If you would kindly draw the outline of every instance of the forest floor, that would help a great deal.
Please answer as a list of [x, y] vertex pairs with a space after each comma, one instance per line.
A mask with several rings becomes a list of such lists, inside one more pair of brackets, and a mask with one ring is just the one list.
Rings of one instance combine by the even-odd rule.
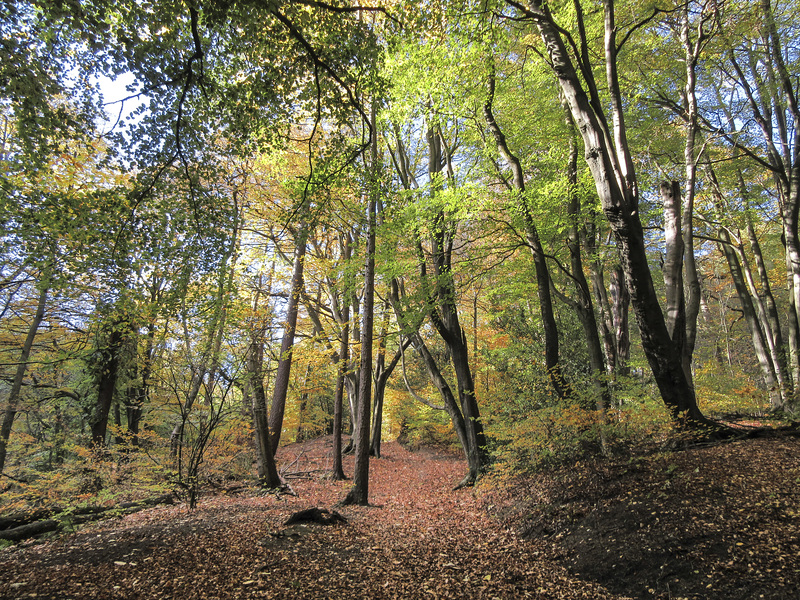
[[[567, 469], [506, 483], [452, 491], [465, 472], [461, 457], [429, 449], [410, 452], [395, 443], [384, 444], [384, 458], [371, 461], [370, 507], [335, 507], [352, 484], [325, 480], [320, 475], [330, 467], [331, 439], [325, 438], [281, 448], [281, 458], [297, 497], [255, 492], [203, 496], [194, 512], [181, 505], [159, 507], [81, 527], [74, 533], [0, 550], [0, 598], [97, 599], [235, 598], [362, 599], [392, 598], [693, 599], [797, 599], [800, 584], [800, 442], [796, 439], [761, 439], [613, 461], [579, 463]], [[292, 512], [312, 507], [337, 510], [348, 522], [332, 525], [283, 525]], [[351, 459], [346, 460], [345, 471], [352, 472]]]

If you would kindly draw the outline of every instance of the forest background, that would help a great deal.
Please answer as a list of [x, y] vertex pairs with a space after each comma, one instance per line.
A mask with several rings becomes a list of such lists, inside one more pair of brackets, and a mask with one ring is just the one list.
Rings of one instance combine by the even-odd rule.
[[[2, 239], [0, 337], [0, 488], [4, 510], [49, 500], [94, 502], [178, 489], [194, 504], [199, 488], [255, 476], [265, 487], [280, 487], [281, 443], [333, 433], [332, 477], [343, 478], [341, 451], [355, 451], [354, 483], [346, 502], [368, 503], [368, 465], [385, 438], [460, 446], [466, 458], [465, 486], [489, 469], [500, 474], [550, 466], [682, 435], [727, 436], [731, 430], [717, 421], [738, 414], [792, 418], [800, 391], [800, 172], [797, 2], [671, 2], [391, 2], [362, 5], [305, 1], [110, 2], [6, 1], [0, 10], [0, 86], [2, 98]], [[101, 92], [116, 78], [126, 82], [127, 96], [108, 102]]]

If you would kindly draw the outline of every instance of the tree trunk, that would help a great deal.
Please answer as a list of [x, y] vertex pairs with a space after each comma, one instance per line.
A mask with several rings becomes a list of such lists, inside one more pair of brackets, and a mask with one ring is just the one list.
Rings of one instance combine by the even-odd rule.
[[257, 468], [259, 483], [266, 488], [280, 488], [283, 483], [278, 473], [273, 451], [270, 443], [267, 410], [266, 392], [264, 387], [261, 355], [263, 348], [251, 346], [248, 361], [248, 378], [253, 400], [253, 410], [254, 430], [257, 452]]
[[334, 403], [333, 450], [333, 464], [331, 474], [332, 480], [342, 480], [346, 479], [343, 469], [342, 452], [343, 400], [345, 384], [345, 374], [349, 361], [349, 311], [345, 310], [343, 317], [343, 327], [341, 331], [337, 379]]
[[288, 389], [290, 380], [292, 361], [292, 350], [297, 322], [299, 301], [303, 286], [304, 268], [306, 249], [306, 244], [308, 237], [308, 225], [303, 223], [297, 234], [293, 270], [288, 301], [279, 361], [273, 387], [273, 394], [269, 417], [270, 441], [274, 455], [278, 450], [282, 429]]
[[609, 287], [609, 292], [612, 298], [611, 306], [613, 317], [617, 362], [616, 373], [623, 376], [628, 376], [630, 372], [629, 360], [630, 356], [630, 338], [629, 317], [630, 295], [624, 283], [624, 276], [621, 265], [617, 264], [611, 272]]
[[768, 347], [750, 295], [745, 282], [738, 256], [732, 246], [728, 232], [723, 229], [719, 232], [722, 240], [721, 249], [727, 260], [734, 285], [740, 300], [743, 316], [750, 330], [754, 349], [761, 369], [764, 382], [769, 392], [771, 401], [775, 403], [775, 396], [778, 392], [778, 384], [774, 368], [769, 353]]
[[584, 69], [583, 74], [587, 79], [588, 95], [574, 67], [560, 32], [543, 0], [531, 0], [529, 9], [513, 3], [536, 23], [547, 50], [551, 65], [584, 142], [586, 160], [594, 179], [603, 210], [612, 228], [620, 254], [620, 261], [642, 339], [642, 346], [662, 398], [673, 419], [677, 422], [694, 425], [712, 425], [699, 410], [693, 390], [683, 371], [681, 354], [672, 342], [654, 287], [648, 264], [643, 230], [639, 216], [639, 192], [631, 154], [628, 148], [616, 62], [616, 30], [613, 0], [605, 2], [606, 71], [614, 129], [608, 127], [597, 91], [597, 87], [589, 69]]
[[388, 332], [390, 309], [388, 301], [384, 303], [383, 312], [383, 319], [379, 339], [379, 343], [374, 372], [374, 401], [372, 431], [372, 436], [370, 444], [370, 455], [380, 459], [380, 452], [382, 428], [383, 404], [386, 383], [388, 379], [386, 372], [386, 339]]
[[[430, 255], [434, 270], [432, 275], [428, 275], [428, 258], [419, 229], [414, 234], [419, 274], [418, 280], [425, 297], [425, 304], [421, 313], [429, 319], [448, 348], [456, 376], [458, 391], [458, 404], [432, 357], [423, 357], [430, 376], [443, 398], [467, 457], [469, 472], [459, 486], [471, 484], [476, 480], [486, 460], [486, 442], [479, 413], [474, 384], [468, 360], [468, 344], [465, 333], [459, 323], [456, 301], [456, 291], [452, 271], [452, 251], [456, 225], [447, 219], [443, 209], [439, 209], [431, 217]], [[430, 184], [430, 193], [434, 198], [446, 184], [454, 186], [452, 157], [439, 127], [429, 122], [426, 134], [428, 150], [428, 173]], [[395, 166], [406, 190], [418, 187], [400, 136], [396, 130], [398, 145], [394, 159]], [[393, 306], [402, 327], [417, 333], [422, 319], [410, 324], [403, 314], [399, 301], [399, 282], [393, 278], [390, 292]], [[427, 351], [418, 335], [418, 343], [412, 341], [420, 354]], [[442, 172], [446, 164], [447, 172]]]
[[[593, 384], [597, 395], [595, 405], [585, 408], [596, 408], [602, 422], [606, 419], [606, 411], [612, 404], [607, 379], [604, 374], [606, 369], [590, 290], [584, 272], [581, 250], [579, 217], [580, 213], [580, 198], [578, 194], [578, 172], [577, 167], [578, 147], [571, 115], [567, 109], [566, 120], [570, 133], [569, 144], [570, 150], [567, 171], [567, 177], [569, 186], [568, 197], [568, 210], [570, 225], [567, 242], [571, 263], [571, 275], [575, 285], [577, 299], [574, 306], [583, 330], [589, 356]], [[604, 453], [608, 452], [604, 432], [601, 428], [600, 434]]]
[[771, 351], [783, 385], [782, 393], [785, 401], [792, 393], [793, 389], [792, 380], [790, 375], [778, 311], [770, 283], [761, 247], [753, 225], [752, 216], [749, 211], [745, 213], [747, 235], [750, 249], [753, 254], [758, 273], [766, 318], [765, 323], [770, 329], [772, 342]]
[[[249, 391], [252, 403], [251, 411], [253, 422], [257, 461], [257, 474], [259, 482], [263, 487], [271, 489], [280, 487], [284, 484], [278, 473], [273, 451], [270, 442], [270, 436], [268, 420], [268, 410], [264, 377], [264, 352], [266, 341], [267, 320], [258, 316], [258, 312], [261, 295], [262, 277], [260, 274], [252, 308], [254, 317], [251, 323], [250, 342], [245, 360], [246, 380], [245, 388]], [[271, 295], [275, 263], [273, 263], [266, 292], [267, 296]]]
[[308, 379], [311, 369], [311, 363], [309, 362], [307, 366], [300, 395], [300, 399], [298, 413], [298, 423], [296, 431], [295, 440], [299, 442], [304, 440], [306, 434], [303, 425], [303, 420], [307, 409], [308, 395], [309, 395], [307, 389]]
[[559, 365], [559, 348], [558, 333], [551, 296], [551, 279], [536, 225], [527, 205], [524, 173], [518, 157], [511, 152], [504, 134], [496, 120], [493, 113], [493, 105], [495, 89], [495, 79], [493, 71], [489, 78], [489, 93], [483, 108], [484, 119], [495, 141], [498, 150], [511, 167], [513, 175], [512, 185], [523, 214], [525, 223], [526, 241], [532, 255], [537, 285], [537, 290], [545, 342], [545, 365], [553, 389], [560, 398], [566, 397], [568, 390]]
[[[783, 384], [780, 363], [776, 362], [777, 352], [766, 311], [759, 297], [748, 262], [740, 241], [735, 245], [726, 226], [720, 225], [719, 236], [722, 241], [720, 248], [726, 258], [745, 321], [750, 329], [752, 342], [762, 373], [765, 385], [769, 391], [771, 405], [775, 408], [783, 408]], [[709, 162], [706, 167], [710, 181], [715, 206], [719, 220], [723, 222], [726, 211], [720, 186], [713, 168]]]
[[369, 228], [367, 237], [364, 296], [362, 313], [363, 319], [361, 334], [361, 352], [359, 373], [357, 433], [356, 440], [353, 486], [342, 503], [368, 506], [370, 422], [372, 364], [374, 302], [375, 262], [375, 227], [376, 193], [373, 189], [368, 205], [368, 214]]
[[104, 347], [100, 351], [103, 356], [100, 362], [100, 371], [97, 386], [97, 399], [91, 424], [92, 443], [97, 448], [105, 446], [109, 413], [115, 393], [120, 363], [120, 352], [123, 341], [123, 328], [128, 328], [122, 319], [114, 319], [111, 324], [107, 339], [104, 343]]
[[408, 341], [423, 361], [430, 380], [437, 389], [444, 403], [441, 407], [419, 397], [409, 387], [409, 392], [417, 399], [431, 408], [439, 410], [445, 410], [451, 418], [451, 422], [458, 438], [467, 460], [469, 469], [467, 479], [473, 475], [477, 476], [482, 466], [480, 462], [472, 463], [476, 457], [476, 453], [470, 451], [470, 437], [467, 433], [467, 428], [464, 416], [449, 384], [441, 372], [436, 360], [427, 347], [418, 332], [417, 325], [410, 324], [408, 319], [403, 312], [400, 300], [400, 290], [397, 280], [392, 279], [390, 289], [390, 299], [398, 321], [403, 329], [414, 329], [412, 333], [407, 336], [407, 341], [402, 338], [400, 348], [404, 379], [405, 379], [405, 363], [404, 350]]
[[142, 368], [137, 370], [138, 383], [132, 387], [132, 394], [126, 406], [127, 428], [131, 445], [135, 447], [139, 445], [139, 439], [140, 425], [144, 407], [149, 399], [150, 379], [154, 354], [155, 324], [150, 322], [147, 327], [147, 333], [145, 337], [145, 347], [143, 355]]
[[12, 384], [7, 401], [0, 430], [0, 473], [3, 473], [7, 452], [7, 448], [13, 424], [17, 411], [23, 382], [34, 340], [44, 316], [49, 287], [49, 283], [43, 277], [36, 310], [30, 325], [22, 348]]
[[683, 280], [683, 265], [684, 247], [681, 223], [681, 196], [679, 183], [674, 181], [661, 183], [661, 199], [664, 211], [665, 253], [663, 272], [666, 294], [666, 326], [674, 344], [682, 356], [686, 333], [685, 298]]
[[[477, 474], [481, 467], [479, 463], [474, 465], [469, 461], [474, 460], [474, 454], [470, 450], [470, 439], [468, 435], [465, 419], [451, 388], [442, 374], [435, 359], [425, 344], [418, 332], [414, 332], [409, 338], [411, 344], [422, 360], [431, 381], [439, 392], [444, 404], [440, 407], [428, 402], [423, 403], [432, 408], [445, 410], [451, 418], [451, 422], [461, 445], [468, 463], [470, 477], [473, 471]], [[415, 395], [419, 401], [423, 400]]]
[[365, 251], [364, 291], [362, 312], [363, 322], [361, 332], [361, 349], [358, 392], [358, 414], [353, 485], [342, 503], [368, 506], [371, 390], [374, 319], [375, 277], [375, 259], [378, 198], [380, 194], [378, 171], [378, 148], [376, 134], [376, 104], [373, 98], [370, 117], [373, 136], [371, 141], [369, 166], [370, 174], [367, 208], [367, 241]]
[[[758, 160], [770, 169], [776, 186], [783, 227], [790, 314], [787, 322], [789, 339], [791, 372], [795, 388], [792, 392], [791, 405], [798, 403], [796, 387], [800, 378], [800, 278], [800, 234], [797, 229], [800, 218], [800, 147], [798, 141], [798, 127], [800, 123], [800, 104], [797, 92], [797, 80], [784, 60], [788, 51], [776, 24], [770, 0], [760, 0], [761, 25], [756, 36], [745, 45], [746, 49], [728, 47], [728, 56], [733, 73], [739, 79], [737, 91], [749, 104], [753, 119], [761, 131], [767, 158]], [[737, 55], [744, 52], [750, 76], [741, 68]], [[729, 113], [728, 120], [733, 131], [742, 121], [738, 114], [736, 122]], [[738, 149], [739, 143], [729, 134], [727, 139]]]
[[[686, 139], [684, 147], [684, 167], [685, 175], [683, 212], [682, 217], [683, 267], [683, 282], [685, 286], [683, 315], [684, 319], [684, 333], [682, 337], [682, 358], [684, 371], [690, 384], [694, 389], [692, 365], [697, 333], [697, 322], [700, 310], [701, 292], [695, 257], [694, 230], [694, 206], [697, 171], [696, 143], [698, 135], [698, 111], [696, 93], [696, 69], [703, 49], [715, 25], [713, 20], [710, 24], [703, 14], [694, 23], [690, 23], [689, 3], [685, 3], [680, 10], [680, 37], [684, 50], [684, 59], [686, 81], [684, 87], [686, 126]], [[692, 39], [692, 28], [694, 28], [694, 39]]]

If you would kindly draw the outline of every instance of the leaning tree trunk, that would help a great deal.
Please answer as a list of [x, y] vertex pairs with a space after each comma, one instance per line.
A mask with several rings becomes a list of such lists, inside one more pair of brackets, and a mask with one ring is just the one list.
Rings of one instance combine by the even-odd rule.
[[465, 455], [468, 463], [469, 471], [468, 478], [473, 472], [477, 475], [481, 467], [480, 462], [471, 463], [475, 457], [475, 453], [470, 451], [470, 443], [465, 419], [451, 387], [443, 375], [435, 359], [417, 331], [408, 336], [410, 343], [422, 360], [430, 380], [437, 389], [444, 404], [439, 406], [427, 401], [414, 394], [415, 398], [431, 408], [447, 412]]
[[[719, 229], [720, 248], [726, 259], [734, 286], [741, 305], [741, 310], [750, 332], [755, 353], [761, 369], [765, 385], [769, 391], [771, 406], [779, 408], [783, 406], [782, 383], [782, 373], [776, 359], [774, 344], [765, 310], [759, 298], [749, 268], [744, 251], [737, 252], [737, 245], [741, 251], [741, 243], [734, 244], [729, 230], [722, 224]], [[723, 197], [715, 171], [709, 162], [707, 169], [718, 220], [722, 222], [726, 213]]]
[[[419, 273], [418, 281], [426, 297], [422, 315], [429, 318], [448, 348], [456, 376], [459, 396], [457, 405], [450, 389], [433, 360], [426, 364], [431, 379], [441, 393], [467, 457], [469, 472], [460, 485], [466, 485], [475, 481], [485, 463], [485, 441], [468, 358], [468, 345], [465, 334], [458, 321], [456, 294], [451, 267], [451, 260], [455, 225], [446, 219], [443, 209], [432, 216], [431, 254], [435, 272], [428, 275], [428, 259], [419, 231], [414, 231]], [[439, 177], [445, 175], [450, 186], [454, 184], [452, 157], [440, 130], [430, 124], [426, 133], [428, 148], [428, 174], [431, 185], [430, 192], [434, 197], [442, 189], [444, 180]], [[398, 129], [396, 129], [397, 148], [393, 160], [405, 190], [419, 189]], [[403, 315], [399, 302], [398, 280], [391, 281], [392, 304], [402, 326], [409, 328], [416, 334], [422, 321], [409, 324]], [[424, 344], [414, 344], [421, 354]], [[447, 174], [442, 172], [447, 164]]]
[[[474, 459], [480, 456], [470, 450], [470, 437], [467, 433], [466, 421], [452, 389], [443, 375], [436, 360], [427, 347], [418, 332], [418, 324], [411, 324], [403, 311], [400, 299], [400, 288], [396, 279], [392, 279], [390, 286], [390, 300], [398, 321], [403, 329], [410, 329], [414, 330], [406, 339], [401, 339], [400, 349], [403, 368], [403, 375], [410, 393], [418, 400], [431, 408], [438, 410], [445, 410], [450, 417], [453, 428], [458, 438], [468, 463], [469, 472], [467, 478], [471, 477], [473, 473], [477, 476], [482, 465]], [[441, 407], [430, 402], [426, 401], [411, 390], [405, 375], [405, 361], [404, 350], [408, 342], [411, 344], [423, 362], [431, 382], [437, 389], [444, 403]]]
[[[764, 308], [766, 315], [766, 325], [771, 332], [772, 350], [775, 362], [785, 386], [782, 392], [786, 400], [791, 394], [793, 389], [780, 321], [777, 307], [772, 290], [760, 243], [756, 234], [753, 223], [752, 216], [749, 211], [745, 213], [747, 235], [751, 252], [754, 258], [761, 286]], [[743, 179], [740, 179], [740, 189], [744, 192]]]
[[[790, 404], [798, 403], [797, 388], [800, 372], [800, 235], [798, 228], [800, 217], [800, 146], [798, 142], [798, 127], [800, 123], [800, 104], [796, 77], [784, 58], [789, 54], [785, 37], [780, 34], [770, 0], [761, 0], [759, 4], [760, 24], [757, 35], [741, 48], [728, 47], [727, 52], [732, 74], [738, 79], [738, 91], [748, 104], [754, 121], [762, 133], [766, 158], [759, 161], [770, 168], [777, 189], [785, 243], [789, 312], [787, 323], [791, 370], [794, 387]], [[735, 147], [739, 147], [739, 135], [726, 135], [727, 140]], [[736, 122], [729, 114], [731, 130], [735, 130], [741, 121], [738, 114]], [[743, 54], [749, 74], [741, 67], [738, 54]]]
[[47, 282], [43, 282], [34, 316], [31, 322], [22, 348], [7, 402], [0, 431], [0, 473], [3, 472], [12, 426], [17, 412], [23, 382], [34, 340], [44, 315], [48, 292]]
[[[446, 224], [445, 214], [441, 211], [434, 216], [435, 225], [431, 233], [431, 251], [434, 270], [432, 281], [427, 277], [426, 262], [419, 237], [417, 241], [421, 284], [428, 297], [428, 317], [449, 350], [458, 390], [458, 399], [466, 430], [469, 471], [458, 487], [474, 484], [487, 460], [486, 442], [469, 361], [469, 347], [465, 332], [460, 323], [456, 300], [457, 296], [452, 267], [452, 252], [456, 226], [452, 224]], [[436, 174], [447, 164], [447, 180], [450, 185], [455, 185], [451, 164], [452, 157], [440, 130], [431, 128], [428, 131], [429, 163], [429, 174], [432, 181], [436, 181]], [[432, 186], [431, 194], [437, 193], [437, 186]]]
[[[487, 460], [487, 443], [480, 417], [475, 390], [474, 382], [468, 360], [468, 342], [463, 329], [458, 328], [459, 335], [451, 337], [448, 346], [451, 352], [451, 359], [454, 369], [458, 386], [459, 402], [464, 419], [468, 446], [468, 458], [469, 472], [459, 485], [461, 487], [474, 484]], [[453, 326], [458, 326], [457, 318]]]
[[732, 279], [739, 298], [744, 318], [751, 332], [751, 337], [756, 355], [761, 369], [765, 384], [770, 393], [771, 403], [775, 403], [779, 388], [774, 367], [772, 363], [765, 337], [750, 295], [747, 288], [738, 257], [732, 246], [728, 232], [723, 229], [720, 231], [721, 249], [727, 260]]

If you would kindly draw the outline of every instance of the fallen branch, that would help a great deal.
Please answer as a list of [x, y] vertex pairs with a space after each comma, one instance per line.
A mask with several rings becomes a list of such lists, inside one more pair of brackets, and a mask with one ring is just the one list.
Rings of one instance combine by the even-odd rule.
[[3, 518], [0, 522], [0, 539], [16, 542], [36, 536], [112, 516], [120, 516], [134, 513], [156, 505], [165, 504], [172, 504], [174, 500], [174, 494], [166, 494], [161, 496], [134, 502], [124, 502], [117, 505], [108, 507], [94, 506], [71, 509], [55, 507]]
[[297, 471], [290, 473], [283, 473], [282, 476], [285, 479], [313, 479], [313, 475], [319, 473], [324, 473], [328, 471], [325, 469], [314, 469], [306, 471]]

